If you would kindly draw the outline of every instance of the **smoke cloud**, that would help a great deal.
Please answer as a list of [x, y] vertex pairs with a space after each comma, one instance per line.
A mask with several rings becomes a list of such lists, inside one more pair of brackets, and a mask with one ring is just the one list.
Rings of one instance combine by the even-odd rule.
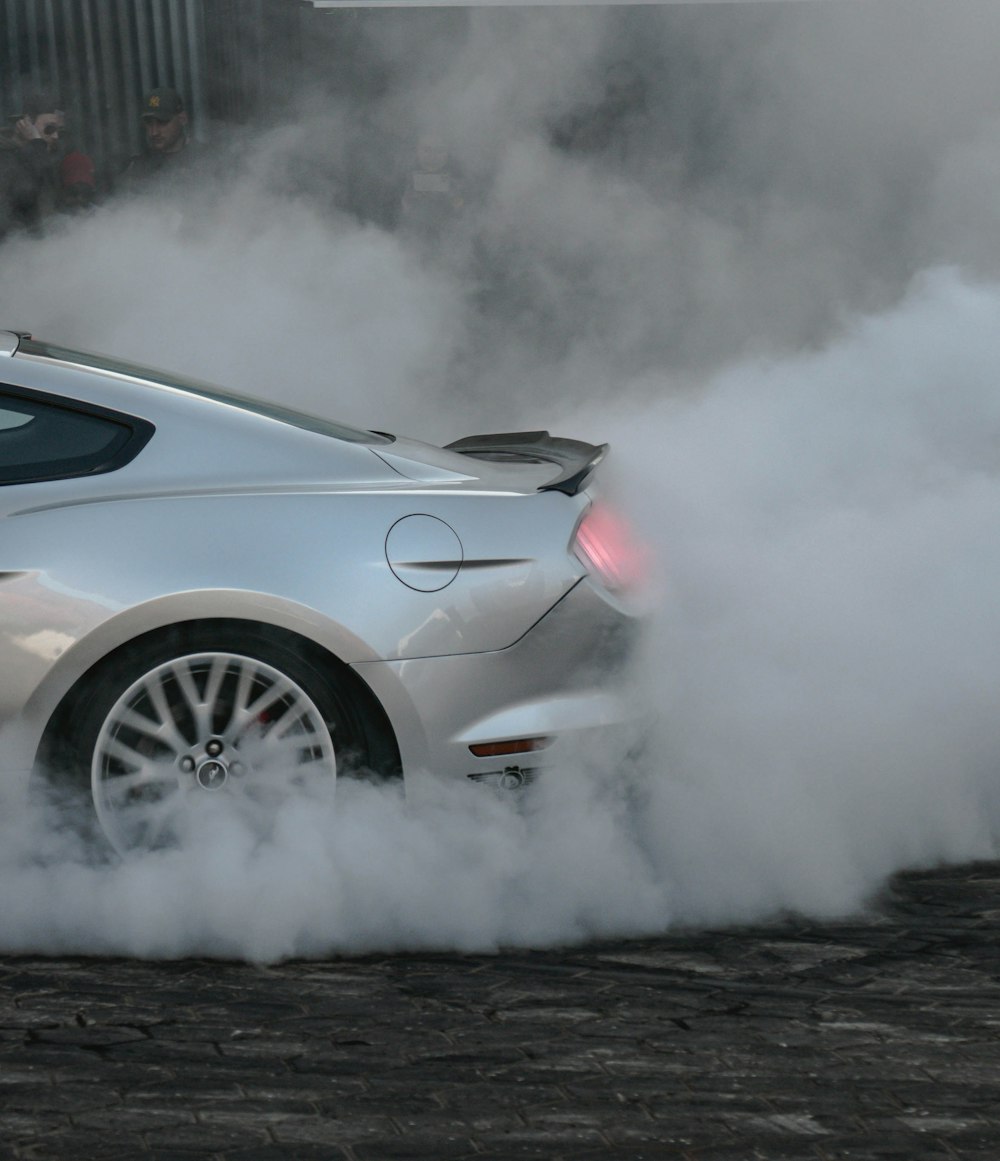
[[[0, 251], [0, 318], [46, 338], [154, 363], [366, 425], [443, 442], [472, 431], [529, 427], [613, 443], [601, 481], [641, 528], [659, 560], [663, 589], [641, 665], [651, 723], [642, 756], [590, 755], [549, 774], [516, 807], [478, 788], [422, 782], [409, 801], [381, 788], [342, 783], [335, 799], [287, 804], [265, 840], [232, 817], [199, 817], [214, 841], [114, 865], [94, 863], [43, 816], [7, 812], [0, 836], [0, 944], [4, 949], [172, 956], [197, 953], [260, 959], [382, 949], [543, 945], [801, 913], [834, 917], [870, 904], [895, 869], [997, 854], [1000, 652], [996, 366], [1000, 363], [1000, 255], [992, 179], [1000, 166], [1000, 95], [990, 48], [1000, 31], [995, 4], [833, 1], [815, 3], [464, 11], [369, 15], [354, 25], [350, 50], [359, 84], [334, 83], [321, 66], [344, 46], [317, 34], [294, 114], [223, 152], [211, 183], [109, 200], [90, 216], [57, 222], [42, 239], [11, 238]], [[446, 141], [463, 205], [442, 231], [406, 221], [394, 179], [409, 174], [420, 134]]]

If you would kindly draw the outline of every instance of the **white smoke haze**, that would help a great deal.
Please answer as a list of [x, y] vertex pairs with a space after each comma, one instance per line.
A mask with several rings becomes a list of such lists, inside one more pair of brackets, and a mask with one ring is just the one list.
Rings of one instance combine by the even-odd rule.
[[[389, 790], [342, 782], [333, 801], [288, 804], [267, 840], [232, 819], [204, 817], [214, 841], [113, 864], [92, 862], [52, 827], [50, 816], [13, 810], [0, 825], [0, 950], [172, 956], [204, 954], [262, 960], [378, 950], [539, 946], [800, 913], [829, 918], [869, 906], [895, 869], [997, 855], [1000, 832], [1000, 664], [999, 545], [1000, 281], [995, 177], [1000, 167], [1000, 93], [991, 52], [1000, 30], [994, 3], [871, 2], [472, 12], [459, 32], [420, 43], [390, 27], [366, 46], [402, 78], [364, 112], [364, 130], [379, 145], [428, 127], [447, 136], [469, 184], [464, 220], [435, 245], [344, 204], [324, 181], [359, 150], [353, 102], [305, 93], [299, 118], [244, 143], [232, 174], [189, 196], [113, 201], [39, 239], [8, 241], [0, 252], [0, 319], [49, 339], [144, 360], [369, 426], [442, 442], [475, 431], [537, 427], [613, 443], [602, 477], [653, 546], [665, 581], [641, 675], [652, 721], [642, 757], [592, 756], [546, 775], [517, 808], [474, 786], [442, 787], [427, 777], [408, 801]], [[560, 125], [600, 101], [608, 67], [625, 58], [644, 71], [645, 99], [610, 150], [561, 148]]]
[[6, 247], [12, 261], [0, 297], [6, 315], [16, 315], [29, 329], [82, 347], [112, 352], [231, 386], [246, 393], [273, 398], [376, 428], [417, 416], [422, 409], [408, 399], [446, 369], [441, 353], [462, 317], [460, 296], [384, 232], [321, 222], [309, 206], [251, 190], [220, 200], [211, 194], [193, 195], [185, 213], [160, 198], [110, 207], [81, 223], [72, 222], [42, 241], [17, 239]]
[[645, 433], [604, 419], [606, 431], [630, 452], [625, 469], [635, 509], [665, 556], [671, 591], [659, 625], [656, 686], [664, 700], [658, 726], [662, 780], [653, 776], [661, 805], [657, 861], [674, 883], [674, 919], [745, 918], [781, 907], [831, 915], [862, 902], [887, 874], [900, 867], [994, 855], [1000, 827], [1000, 727], [992, 708], [1000, 618], [995, 599], [1000, 550], [992, 531], [1000, 504], [997, 456], [1000, 415], [995, 389], [1000, 286], [967, 284], [952, 270], [931, 274], [895, 312], [864, 321], [827, 351], [770, 365], [742, 366], [719, 377], [699, 400], [654, 405], [647, 412]]

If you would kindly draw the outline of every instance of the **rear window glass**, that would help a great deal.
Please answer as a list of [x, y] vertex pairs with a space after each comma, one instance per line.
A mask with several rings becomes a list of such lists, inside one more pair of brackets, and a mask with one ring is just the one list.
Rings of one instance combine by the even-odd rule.
[[31, 422], [33, 417], [7, 407], [6, 402], [0, 410], [0, 431], [7, 431], [24, 426]]
[[188, 393], [240, 408], [305, 430], [353, 443], [382, 444], [394, 442], [391, 435], [358, 429], [295, 410], [252, 398], [192, 379], [107, 356], [63, 348], [31, 339], [21, 339], [17, 353], [57, 359], [90, 369], [117, 374], [184, 391]]
[[153, 429], [142, 421], [76, 409], [25, 393], [0, 387], [0, 484], [23, 483], [90, 475], [110, 471], [129, 461], [147, 441]]

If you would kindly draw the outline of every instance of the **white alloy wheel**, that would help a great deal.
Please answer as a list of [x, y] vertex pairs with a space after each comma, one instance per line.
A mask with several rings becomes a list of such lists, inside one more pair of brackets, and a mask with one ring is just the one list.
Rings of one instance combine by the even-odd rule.
[[91, 755], [91, 788], [97, 817], [107, 839], [120, 854], [170, 846], [177, 842], [186, 817], [220, 795], [246, 818], [271, 816], [283, 800], [319, 779], [333, 785], [338, 765], [329, 729], [316, 703], [296, 680], [266, 662], [239, 653], [211, 651], [179, 656], [156, 664], [126, 688], [106, 712]]

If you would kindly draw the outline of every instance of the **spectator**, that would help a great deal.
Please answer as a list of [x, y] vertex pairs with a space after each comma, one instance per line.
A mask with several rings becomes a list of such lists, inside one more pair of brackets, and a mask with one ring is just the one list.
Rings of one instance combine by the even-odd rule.
[[181, 96], [173, 88], [161, 87], [149, 92], [143, 102], [141, 118], [145, 134], [145, 146], [143, 152], [131, 160], [122, 177], [127, 188], [137, 188], [151, 176], [183, 173], [189, 170], [198, 153], [197, 147], [190, 142], [188, 116]]
[[372, 222], [388, 230], [398, 227], [402, 207], [401, 200], [405, 174], [411, 161], [404, 143], [393, 126], [364, 108], [353, 118], [343, 157], [344, 186], [344, 207], [366, 222]]
[[441, 138], [431, 134], [418, 137], [414, 169], [407, 175], [400, 207], [400, 225], [405, 229], [411, 229], [429, 236], [437, 236], [460, 219], [465, 205], [462, 181], [452, 161], [447, 147]]
[[77, 150], [73, 150], [64, 157], [59, 167], [58, 206], [64, 212], [77, 213], [91, 209], [96, 203], [97, 191], [94, 162], [89, 156]]
[[567, 152], [583, 155], [603, 154], [620, 162], [626, 160], [630, 138], [645, 120], [647, 113], [647, 100], [645, 80], [635, 67], [625, 61], [619, 61], [609, 67], [605, 73], [603, 94], [598, 102], [563, 119], [555, 128], [552, 135], [553, 143]]
[[50, 95], [37, 94], [26, 99], [23, 112], [12, 118], [13, 125], [0, 136], [0, 238], [16, 228], [37, 233], [45, 216], [55, 208], [59, 137], [64, 125], [64, 116], [57, 99]]

